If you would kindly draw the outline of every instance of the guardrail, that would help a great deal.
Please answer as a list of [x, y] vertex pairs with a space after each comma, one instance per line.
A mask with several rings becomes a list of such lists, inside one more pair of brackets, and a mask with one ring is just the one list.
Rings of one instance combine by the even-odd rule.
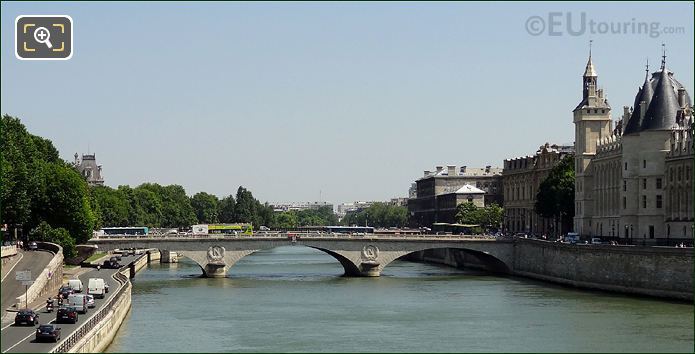
[[129, 269], [129, 264], [120, 268], [112, 277], [121, 284], [121, 285], [115, 294], [106, 302], [102, 308], [85, 323], [61, 342], [61, 344], [52, 350], [51, 353], [63, 353], [68, 351], [76, 344], [100, 322], [105, 318], [116, 302], [120, 299], [121, 295], [130, 289], [131, 285], [129, 278], [121, 272], [125, 271]]

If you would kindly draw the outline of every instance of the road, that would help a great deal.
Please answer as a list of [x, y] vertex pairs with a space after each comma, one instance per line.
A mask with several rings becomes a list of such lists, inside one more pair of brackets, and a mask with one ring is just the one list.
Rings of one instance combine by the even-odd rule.
[[[89, 309], [87, 314], [79, 314], [77, 324], [58, 324], [61, 329], [61, 339], [58, 343], [46, 342], [41, 343], [35, 341], [35, 334], [36, 326], [16, 326], [12, 325], [2, 329], [0, 336], [2, 353], [29, 352], [41, 352], [45, 353], [49, 352], [73, 332], [81, 325], [86, 322], [100, 310], [109, 299], [116, 294], [120, 284], [112, 277], [118, 270], [112, 269], [103, 269], [99, 271], [94, 269], [80, 275], [79, 278], [83, 283], [86, 289], [89, 278], [97, 277], [104, 278], [108, 283], [110, 287], [109, 291], [103, 299], [95, 299], [95, 308]], [[56, 311], [47, 314], [44, 309], [39, 310], [40, 324], [55, 323]], [[135, 260], [138, 256], [122, 257], [121, 264], [127, 264]]]
[[4, 311], [11, 306], [16, 303], [16, 298], [25, 293], [25, 286], [15, 279], [15, 271], [22, 270], [31, 270], [32, 278], [34, 279], [41, 274], [53, 257], [53, 254], [47, 251], [20, 251], [23, 255], [22, 259], [21, 259], [7, 276], [1, 284], [1, 291], [2, 293], [0, 299], [1, 310]]

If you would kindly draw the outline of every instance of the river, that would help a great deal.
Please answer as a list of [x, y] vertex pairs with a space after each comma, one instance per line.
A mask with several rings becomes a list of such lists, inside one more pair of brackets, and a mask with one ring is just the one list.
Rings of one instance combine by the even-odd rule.
[[200, 278], [200, 267], [183, 257], [179, 264], [153, 264], [138, 273], [133, 281], [132, 308], [107, 352], [462, 352], [693, 352], [694, 344], [693, 304], [664, 301], [568, 288], [521, 278], [496, 276], [435, 265], [396, 261], [387, 267], [380, 278], [346, 278], [338, 261], [322, 252], [307, 248], [287, 246], [249, 255], [234, 266], [227, 278]]

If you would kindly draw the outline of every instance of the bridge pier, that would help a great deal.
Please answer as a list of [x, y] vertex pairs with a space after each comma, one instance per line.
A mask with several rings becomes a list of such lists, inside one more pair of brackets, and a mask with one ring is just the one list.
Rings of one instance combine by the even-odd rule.
[[227, 266], [224, 264], [214, 263], [210, 263], [205, 266], [203, 270], [204, 272], [204, 276], [210, 278], [221, 278], [226, 277], [227, 273]]

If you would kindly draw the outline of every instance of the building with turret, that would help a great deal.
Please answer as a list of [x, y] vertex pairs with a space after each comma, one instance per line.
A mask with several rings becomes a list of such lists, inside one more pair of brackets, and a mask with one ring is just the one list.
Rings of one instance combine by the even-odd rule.
[[582, 100], [573, 112], [575, 128], [575, 207], [574, 230], [584, 237], [610, 237], [624, 239], [631, 243], [648, 244], [673, 244], [679, 242], [692, 242], [693, 232], [692, 183], [693, 157], [693, 109], [690, 97], [683, 85], [675, 79], [673, 72], [666, 67], [666, 56], [664, 52], [660, 69], [650, 74], [648, 66], [644, 81], [638, 90], [632, 107], [623, 107], [622, 118], [613, 124], [611, 120], [611, 108], [602, 89], [598, 89], [598, 75], [590, 54], [583, 77]]
[[79, 159], [79, 155], [75, 152], [74, 159], [74, 165], [85, 179], [90, 186], [99, 185], [99, 186], [104, 185], [104, 180], [102, 176], [102, 165], [97, 165], [96, 161], [95, 154], [83, 154], [81, 159]]

